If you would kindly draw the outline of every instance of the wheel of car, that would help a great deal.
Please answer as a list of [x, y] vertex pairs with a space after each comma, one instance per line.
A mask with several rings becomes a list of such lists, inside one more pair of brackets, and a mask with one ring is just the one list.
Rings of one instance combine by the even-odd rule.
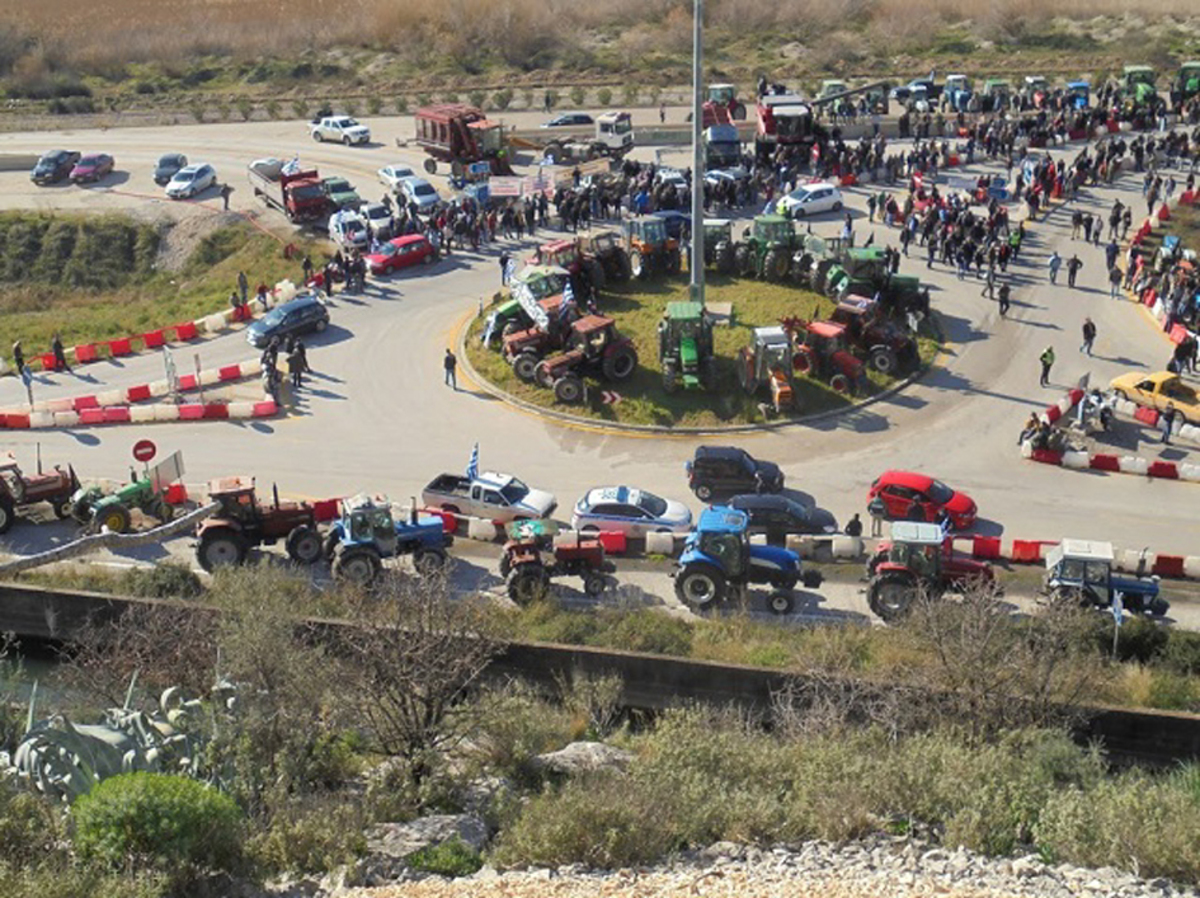
[[343, 143], [346, 147], [351, 145], [351, 140], [349, 136], [344, 136], [343, 139]]
[[599, 598], [605, 590], [607, 585], [607, 579], [602, 573], [594, 572], [590, 572], [584, 575], [583, 582], [584, 591], [587, 596], [593, 599]]
[[71, 516], [73, 505], [70, 497], [64, 497], [53, 501], [51, 506], [56, 517], [60, 519], [66, 519]]
[[310, 565], [319, 560], [322, 554], [322, 545], [319, 533], [307, 525], [299, 525], [289, 533], [285, 543], [286, 552], [290, 559], [299, 564]]
[[524, 606], [544, 599], [549, 591], [549, 575], [545, 567], [540, 564], [524, 563], [511, 570], [506, 579], [507, 592], [511, 600], [518, 605]]
[[868, 602], [873, 612], [883, 620], [890, 623], [901, 619], [909, 612], [918, 592], [918, 585], [914, 578], [900, 573], [883, 575], [872, 582], [868, 590]]
[[721, 600], [726, 590], [726, 577], [715, 567], [708, 564], [693, 564], [684, 569], [676, 578], [676, 592], [679, 599], [687, 605], [701, 609]]
[[842, 210], [843, 206], [842, 201], [835, 201], [832, 207], [833, 211], [837, 212]]
[[422, 259], [422, 264], [427, 265], [432, 264], [435, 260], [435, 253], [427, 253]]
[[460, 515], [460, 509], [456, 505], [450, 504], [444, 504], [441, 506], [441, 510], [450, 514], [455, 515]]
[[98, 523], [100, 527], [105, 528], [114, 533], [126, 533], [131, 527], [131, 513], [124, 505], [117, 503], [108, 506], [103, 511]]
[[414, 553], [413, 560], [414, 568], [421, 577], [430, 577], [441, 571], [445, 566], [448, 560], [448, 556], [443, 550], [435, 548], [421, 548]]
[[11, 528], [15, 519], [15, 514], [13, 505], [10, 499], [6, 496], [0, 498], [0, 534], [7, 533]]
[[314, 140], [318, 142], [323, 142], [323, 137], [319, 130], [314, 130], [313, 135]]
[[792, 612], [794, 605], [794, 598], [791, 592], [786, 590], [776, 590], [769, 595], [767, 602], [767, 606], [770, 611], [777, 615], [785, 615]]
[[327, 328], [328, 324], [328, 320], [324, 318], [319, 318], [315, 325], [315, 329], [318, 333], [323, 332]]
[[807, 213], [803, 207], [799, 206], [788, 208], [787, 215], [792, 218], [805, 218]]
[[527, 383], [534, 382], [540, 360], [536, 354], [532, 352], [522, 352], [513, 358], [512, 367], [515, 375], [521, 380]]
[[554, 384], [554, 390], [556, 401], [565, 404], [576, 404], [582, 399], [583, 391], [583, 384], [581, 379], [571, 373], [557, 379]]
[[908, 508], [907, 515], [908, 520], [916, 522], [922, 522], [926, 521], [926, 514], [924, 508], [918, 503], [914, 503]]
[[335, 578], [345, 580], [361, 586], [369, 585], [382, 571], [382, 561], [375, 550], [361, 546], [346, 547], [340, 543], [335, 550], [332, 572]]
[[227, 528], [214, 528], [203, 532], [196, 554], [198, 562], [205, 571], [211, 573], [219, 566], [228, 565], [238, 565], [244, 562], [248, 549], [248, 544], [244, 537], [235, 531]]
[[702, 501], [708, 501], [712, 496], [712, 488], [705, 484], [701, 484], [696, 486], [694, 491], [697, 497]]

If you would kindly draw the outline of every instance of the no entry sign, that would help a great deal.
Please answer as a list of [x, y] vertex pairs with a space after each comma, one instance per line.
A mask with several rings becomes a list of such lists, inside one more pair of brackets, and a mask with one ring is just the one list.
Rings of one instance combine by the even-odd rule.
[[155, 443], [148, 439], [143, 439], [135, 443], [132, 452], [134, 459], [140, 462], [147, 462], [155, 457], [157, 449]]

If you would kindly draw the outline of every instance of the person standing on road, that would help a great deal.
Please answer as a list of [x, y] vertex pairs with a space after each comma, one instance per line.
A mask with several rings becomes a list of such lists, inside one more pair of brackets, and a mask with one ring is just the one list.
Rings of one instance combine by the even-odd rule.
[[232, 187], [227, 183], [223, 183], [220, 193], [223, 203], [223, 211], [229, 211], [229, 199], [232, 192]]
[[1052, 366], [1055, 360], [1055, 354], [1052, 346], [1048, 346], [1039, 358], [1041, 365], [1040, 385], [1043, 387], [1049, 386], [1049, 378]]
[[307, 365], [306, 351], [302, 342], [297, 341], [288, 356], [287, 364], [292, 386], [295, 390], [302, 386], [302, 374], [311, 370]]
[[1092, 236], [1092, 231], [1094, 219], [1090, 213], [1085, 213], [1083, 216], [1083, 226], [1084, 240], [1085, 244], [1091, 242]]
[[882, 537], [882, 525], [886, 512], [886, 508], [881, 497], [877, 496], [868, 504], [868, 512], [871, 517], [871, 537]]
[[499, 263], [501, 271], [501, 282], [502, 286], [508, 286], [508, 267], [511, 257], [507, 250], [504, 250], [499, 257]]
[[445, 379], [445, 384], [451, 386], [457, 392], [456, 375], [456, 369], [457, 359], [453, 352], [447, 347], [443, 363]]
[[1056, 284], [1058, 275], [1062, 264], [1062, 258], [1056, 251], [1052, 251], [1052, 253], [1048, 260], [1049, 280], [1052, 285]]
[[303, 282], [306, 283], [311, 279], [313, 270], [313, 264], [310, 256], [306, 254], [303, 259], [302, 264]]
[[1082, 261], [1074, 254], [1067, 263], [1068, 273], [1068, 281], [1069, 287], [1074, 288], [1076, 285], [1076, 280], [1078, 272], [1083, 266]]
[[1093, 345], [1098, 330], [1090, 317], [1086, 317], [1082, 327], [1082, 333], [1083, 341], [1079, 351], [1084, 352], [1090, 357], [1092, 356]]
[[1172, 403], [1168, 403], [1167, 407], [1160, 415], [1159, 422], [1162, 433], [1161, 439], [1161, 443], [1170, 445], [1170, 435], [1178, 412]]
[[70, 372], [71, 370], [66, 358], [63, 343], [59, 333], [55, 332], [52, 339], [51, 346], [51, 351], [53, 355], [55, 364], [55, 369]]
[[1106, 262], [1106, 268], [1111, 269], [1116, 263], [1120, 250], [1115, 237], [1105, 246]]
[[1124, 274], [1120, 268], [1114, 264], [1110, 267], [1108, 277], [1110, 284], [1110, 298], [1117, 298], [1119, 297]]
[[22, 376], [26, 366], [23, 351], [20, 340], [16, 340], [12, 345], [12, 352], [14, 368], [18, 376]]
[[1011, 305], [1011, 289], [1009, 283], [1002, 283], [999, 289], [999, 312], [1002, 318], [1006, 317]]

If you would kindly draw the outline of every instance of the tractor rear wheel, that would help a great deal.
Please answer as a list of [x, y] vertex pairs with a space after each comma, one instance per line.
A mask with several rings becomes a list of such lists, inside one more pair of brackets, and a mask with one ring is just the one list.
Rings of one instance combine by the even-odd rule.
[[872, 611], [884, 621], [890, 623], [900, 620], [908, 614], [917, 596], [919, 587], [915, 578], [907, 574], [896, 572], [885, 574], [873, 580], [868, 586], [868, 601]]
[[14, 506], [11, 499], [6, 495], [0, 497], [0, 534], [7, 533], [11, 528], [15, 520], [15, 513]]
[[423, 577], [430, 577], [435, 575], [443, 569], [448, 561], [448, 557], [445, 551], [439, 548], [423, 547], [414, 552], [413, 565], [418, 574]]
[[725, 576], [714, 566], [707, 564], [692, 564], [676, 575], [676, 596], [687, 605], [699, 609], [705, 608], [722, 599], [725, 593], [727, 585]]
[[285, 542], [285, 546], [288, 557], [294, 562], [304, 565], [310, 565], [316, 562], [321, 558], [323, 549], [321, 538], [318, 532], [308, 525], [298, 525], [288, 535]]
[[662, 368], [662, 375], [664, 391], [670, 394], [675, 392], [678, 387], [678, 383], [676, 369], [674, 363], [669, 360], [664, 360]]
[[606, 277], [603, 265], [597, 259], [591, 259], [586, 262], [587, 276], [593, 289], [598, 292], [604, 288], [606, 284]]
[[755, 259], [753, 251], [749, 245], [744, 244], [736, 246], [735, 255], [735, 267], [738, 274], [743, 277], [752, 277], [755, 273]]
[[226, 565], [239, 565], [244, 562], [248, 549], [247, 541], [241, 534], [230, 528], [221, 527], [204, 530], [196, 551], [197, 561], [206, 572], [211, 573], [218, 567]]
[[104, 508], [96, 520], [97, 528], [105, 528], [114, 533], [126, 533], [131, 527], [131, 515], [130, 510], [120, 503], [114, 503]]
[[507, 592], [511, 600], [521, 607], [544, 599], [548, 593], [550, 581], [549, 573], [542, 564], [524, 563], [511, 570], [506, 579]]
[[637, 279], [642, 280], [646, 279], [649, 275], [649, 267], [641, 251], [637, 250], [632, 250], [629, 255], [629, 260], [632, 276]]
[[780, 282], [786, 279], [790, 268], [790, 261], [786, 251], [779, 248], [773, 248], [767, 252], [764, 262], [764, 274], [769, 281]]
[[339, 543], [335, 550], [332, 571], [335, 579], [345, 580], [361, 586], [369, 585], [382, 571], [382, 560], [374, 549], [363, 546], [345, 546]]
[[166, 502], [165, 497], [159, 496], [149, 509], [150, 514], [159, 519], [160, 522], [164, 524], [171, 522], [175, 516], [175, 510], [174, 506]]
[[718, 273], [724, 275], [729, 275], [734, 271], [735, 263], [735, 253], [734, 248], [729, 242], [722, 242], [716, 247], [715, 254], [715, 268]]
[[815, 367], [815, 359], [811, 350], [807, 346], [802, 346], [798, 348], [793, 357], [793, 370], [802, 374], [808, 374], [814, 371]]
[[616, 347], [603, 361], [602, 371], [606, 379], [612, 381], [624, 381], [633, 375], [637, 367], [638, 359], [637, 352], [631, 344], [627, 343]]
[[616, 280], [623, 282], [631, 279], [632, 275], [631, 261], [628, 253], [622, 248], [618, 248], [615, 253], [616, 257], [616, 269], [617, 275]]
[[665, 269], [668, 275], [672, 276], [677, 275], [681, 272], [682, 264], [682, 259], [681, 252], [677, 249], [667, 252], [665, 260]]
[[832, 376], [829, 383], [830, 387], [837, 393], [845, 394], [849, 393], [851, 385], [849, 378], [843, 374], [839, 373]]
[[790, 591], [781, 589], [773, 592], [769, 595], [767, 602], [767, 606], [770, 611], [777, 615], [785, 615], [792, 612], [794, 605], [794, 599], [793, 595]]
[[878, 372], [882, 374], [889, 375], [895, 372], [898, 366], [898, 360], [896, 354], [891, 348], [884, 346], [872, 348], [869, 360], [871, 367]]
[[545, 147], [543, 151], [543, 158], [553, 165], [558, 165], [563, 153], [563, 149], [561, 145], [553, 141]]
[[583, 393], [583, 382], [579, 377], [573, 374], [567, 374], [557, 379], [553, 387], [556, 401], [565, 404], [575, 404], [581, 401]]
[[538, 366], [540, 359], [535, 353], [528, 351], [524, 351], [517, 354], [512, 361], [512, 368], [516, 376], [523, 382], [532, 383], [535, 379], [536, 370]]

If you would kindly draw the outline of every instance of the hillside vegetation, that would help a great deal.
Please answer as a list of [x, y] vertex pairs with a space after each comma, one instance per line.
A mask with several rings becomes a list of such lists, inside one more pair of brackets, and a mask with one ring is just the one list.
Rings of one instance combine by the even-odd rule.
[[[419, 92], [603, 83], [644, 91], [690, 81], [691, 4], [682, 0], [601, 0], [583, 5], [547, 0], [351, 0], [333, 8], [322, 0], [269, 4], [240, 0], [182, 0], [171, 5], [143, 0], [99, 0], [84, 11], [64, 0], [22, 5], [0, 30], [0, 78], [9, 97], [64, 103], [64, 99], [112, 98], [114, 109], [125, 103], [153, 104], [160, 95], [194, 90], [221, 95], [223, 104], [244, 96], [268, 101], [337, 90], [391, 105], [399, 94], [414, 100]], [[1035, 65], [1050, 73], [1104, 73], [1129, 60], [1169, 65], [1191, 54], [1200, 55], [1195, 5], [1184, 0], [1098, 0], [1043, 4], [1028, 0], [852, 0], [844, 5], [805, 0], [776, 4], [745, 0], [711, 0], [707, 5], [707, 61], [712, 75], [740, 79], [747, 89], [761, 70], [779, 77], [861, 74], [913, 75], [932, 64], [957, 68], [1013, 71]]]

